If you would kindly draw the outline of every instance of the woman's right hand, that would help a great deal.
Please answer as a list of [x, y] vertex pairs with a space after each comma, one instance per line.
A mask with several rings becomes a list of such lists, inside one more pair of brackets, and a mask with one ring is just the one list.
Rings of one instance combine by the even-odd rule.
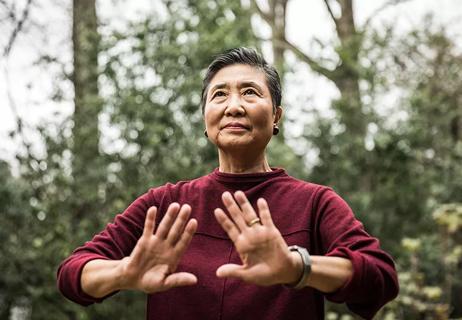
[[197, 222], [194, 218], [188, 221], [191, 211], [191, 207], [186, 204], [181, 206], [177, 203], [171, 203], [166, 212], [156, 231], [155, 228], [155, 219], [157, 211], [156, 207], [149, 208], [146, 218], [143, 232], [131, 254], [131, 255], [122, 259], [120, 267], [121, 273], [121, 282], [120, 284], [122, 289], [133, 289], [142, 291], [146, 293], [151, 293], [164, 291], [174, 287], [192, 285], [197, 283], [197, 279], [195, 275], [185, 272], [175, 272], [179, 261], [184, 252], [187, 248], [197, 228]]
[[81, 286], [84, 292], [93, 297], [100, 298], [118, 290], [127, 289], [139, 290], [148, 293], [161, 292], [174, 287], [192, 285], [198, 283], [195, 275], [185, 272], [175, 272], [179, 261], [189, 244], [197, 228], [197, 221], [189, 218], [192, 208], [186, 204], [180, 207], [179, 203], [171, 203], [166, 212], [156, 231], [155, 222], [157, 207], [150, 207], [147, 213], [143, 233], [139, 239], [130, 256], [126, 257], [121, 260], [104, 260], [98, 259], [90, 261], [84, 266], [81, 277]]

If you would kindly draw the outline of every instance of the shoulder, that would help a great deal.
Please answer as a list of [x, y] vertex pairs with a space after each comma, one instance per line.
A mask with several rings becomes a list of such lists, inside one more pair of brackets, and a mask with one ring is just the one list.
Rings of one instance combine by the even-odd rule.
[[304, 180], [290, 176], [291, 175], [286, 175], [281, 181], [282, 184], [284, 184], [294, 192], [302, 192], [308, 194], [312, 197], [316, 198], [316, 199], [328, 197], [333, 195], [338, 196], [331, 187]]
[[210, 174], [188, 180], [182, 180], [175, 182], [168, 182], [163, 185], [155, 187], [151, 187], [143, 197], [155, 203], [161, 202], [164, 198], [174, 194], [183, 193], [200, 189], [206, 187], [210, 182]]
[[313, 211], [322, 216], [325, 211], [333, 210], [337, 212], [341, 211], [349, 214], [353, 212], [348, 204], [332, 187], [303, 180], [287, 175], [284, 182], [285, 186], [289, 190], [291, 194], [297, 195], [298, 199], [303, 198], [309, 201]]

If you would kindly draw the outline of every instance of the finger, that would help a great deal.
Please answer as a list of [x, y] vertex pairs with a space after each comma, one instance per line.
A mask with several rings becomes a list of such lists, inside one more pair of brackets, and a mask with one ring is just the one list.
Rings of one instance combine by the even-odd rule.
[[145, 237], [153, 235], [155, 228], [155, 219], [157, 211], [157, 208], [154, 206], [149, 208], [146, 215], [144, 227], [143, 232], [143, 236], [145, 236]]
[[221, 226], [225, 231], [233, 242], [235, 242], [240, 232], [239, 230], [232, 220], [228, 218], [226, 214], [222, 209], [218, 208], [214, 210], [215, 217]]
[[171, 203], [168, 208], [167, 211], [159, 225], [156, 235], [160, 238], [166, 238], [167, 235], [173, 223], [178, 212], [180, 207], [178, 203]]
[[240, 208], [233, 197], [230, 192], [224, 192], [222, 195], [222, 200], [230, 215], [233, 221], [237, 226], [240, 230], [244, 230], [244, 229], [247, 225], [244, 219]]
[[257, 206], [259, 211], [260, 218], [263, 225], [268, 226], [274, 226], [274, 224], [272, 220], [271, 215], [268, 204], [264, 198], [259, 198], [257, 202]]
[[185, 226], [189, 216], [191, 212], [191, 208], [188, 204], [184, 204], [186, 205], [181, 206], [180, 210], [174, 221], [173, 225], [171, 227], [169, 233], [168, 231], [167, 239], [170, 243], [175, 244], [178, 240], [183, 232]]
[[193, 236], [197, 229], [197, 220], [195, 219], [190, 219], [186, 225], [186, 226], [178, 241], [175, 246], [175, 249], [179, 257], [180, 256], [181, 256], [189, 245], [193, 237]]
[[248, 200], [244, 192], [240, 191], [236, 191], [234, 195], [235, 198], [237, 202], [241, 209], [242, 214], [243, 212], [244, 220], [247, 222], [249, 222], [256, 218], [258, 218], [258, 216], [251, 204]]
[[219, 267], [216, 272], [217, 277], [222, 278], [237, 278], [246, 281], [248, 278], [248, 274], [247, 270], [244, 266], [236, 264], [226, 264]]
[[194, 274], [186, 272], [177, 272], [179, 273], [174, 273], [167, 276], [164, 283], [166, 288], [164, 289], [169, 289], [175, 287], [186, 286], [193, 285], [197, 283], [197, 278]]

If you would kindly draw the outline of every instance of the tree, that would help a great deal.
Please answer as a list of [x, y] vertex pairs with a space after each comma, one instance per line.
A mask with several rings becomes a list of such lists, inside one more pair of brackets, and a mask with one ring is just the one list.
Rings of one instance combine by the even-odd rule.
[[5, 20], [9, 20], [13, 24], [11, 32], [8, 36], [8, 39], [2, 51], [2, 57], [8, 58], [16, 40], [18, 36], [21, 32], [26, 21], [28, 20], [30, 9], [32, 5], [32, 0], [27, 0], [19, 16], [16, 11], [16, 7], [14, 3], [9, 3], [6, 1], [0, 1], [1, 12]]
[[100, 210], [98, 194], [99, 186], [104, 176], [104, 170], [101, 170], [101, 159], [99, 149], [100, 136], [98, 125], [98, 119], [102, 106], [98, 88], [98, 77], [99, 73], [98, 64], [99, 42], [98, 25], [95, 0], [73, 0], [73, 21], [72, 34], [74, 65], [72, 80], [74, 88], [74, 103], [75, 107], [73, 115], [72, 148], [73, 158], [72, 162], [73, 178], [73, 189], [76, 200], [73, 205], [73, 224], [77, 231], [81, 222], [87, 215], [92, 215]]
[[286, 71], [284, 54], [286, 49], [283, 44], [286, 38], [286, 16], [288, 0], [275, 0], [267, 1], [267, 5], [268, 9], [266, 10], [260, 6], [256, 0], [251, 0], [251, 6], [253, 11], [258, 13], [259, 16], [270, 26], [272, 35], [271, 39], [273, 55], [273, 63], [280, 74], [281, 78], [284, 78], [285, 71]]
[[[2, 248], [2, 254], [10, 255], [18, 246], [21, 250], [5, 269], [11, 274], [14, 267], [20, 266], [22, 277], [0, 277], [0, 283], [7, 283], [7, 291], [0, 291], [0, 311], [8, 317], [12, 309], [19, 307], [34, 319], [51, 319], [140, 318], [144, 316], [145, 298], [142, 293], [122, 292], [104, 302], [85, 309], [65, 300], [57, 291], [54, 279], [57, 266], [73, 249], [89, 239], [118, 213], [122, 212], [134, 199], [150, 187], [198, 176], [209, 171], [216, 166], [217, 157], [215, 149], [203, 136], [203, 123], [199, 105], [202, 73], [213, 55], [229, 48], [244, 45], [257, 47], [258, 43], [251, 32], [249, 11], [242, 9], [239, 1], [165, 1], [166, 18], [151, 14], [138, 23], [129, 24], [123, 33], [98, 25], [94, 1], [74, 1], [73, 28], [74, 71], [70, 79], [75, 89], [75, 112], [60, 124], [43, 123], [36, 129], [43, 141], [44, 153], [39, 155], [32, 153], [17, 155], [20, 162], [20, 186], [24, 181], [24, 206], [29, 210], [15, 209], [16, 213], [3, 216], [2, 225], [19, 227], [6, 229], [0, 235], [10, 239], [18, 239], [13, 234], [20, 232], [25, 235], [20, 242], [5, 241], [12, 246]], [[290, 164], [298, 160], [286, 146], [281, 162]], [[103, 132], [108, 126], [118, 134], [114, 141]], [[9, 202], [0, 197], [1, 205], [11, 206]], [[10, 191], [19, 187], [6, 183]], [[274, 154], [278, 157], [282, 151], [277, 149]], [[98, 127], [101, 123], [106, 126], [101, 131]], [[301, 165], [291, 165], [300, 171]]]
[[[453, 318], [462, 315], [462, 310], [459, 303], [451, 303], [451, 296], [457, 300], [461, 295], [462, 286], [458, 278], [452, 278], [462, 260], [460, 255], [450, 253], [455, 250], [450, 243], [459, 239], [461, 234], [459, 224], [460, 209], [451, 209], [450, 203], [462, 203], [462, 138], [460, 134], [460, 120], [462, 116], [461, 99], [462, 78], [461, 74], [462, 56], [443, 28], [434, 28], [431, 18], [427, 18], [427, 25], [425, 29], [412, 31], [395, 49], [392, 56], [396, 66], [395, 71], [401, 71], [395, 80], [398, 85], [406, 85], [407, 89], [403, 98], [403, 104], [408, 116], [403, 132], [403, 140], [410, 148], [414, 164], [419, 169], [423, 184], [420, 188], [426, 192], [426, 210], [432, 212], [435, 219], [442, 227], [439, 234], [442, 244], [437, 250], [444, 253], [443, 277], [434, 276], [429, 279], [430, 283], [437, 281], [442, 284], [444, 301], [451, 306], [448, 315]], [[423, 265], [429, 267], [424, 271], [431, 272], [431, 263], [424, 260]]]
[[[359, 60], [360, 52], [363, 40], [363, 31], [357, 28], [354, 18], [352, 0], [324, 1], [327, 10], [335, 27], [336, 34], [339, 41], [334, 46], [336, 54], [336, 67], [332, 70], [322, 62], [306, 53], [288, 40], [286, 36], [286, 11], [289, 0], [271, 0], [266, 2], [270, 10], [265, 10], [254, 0], [252, 4], [255, 11], [272, 29], [272, 42], [274, 61], [279, 70], [283, 70], [285, 49], [293, 52], [299, 60], [305, 63], [315, 72], [333, 82], [340, 91], [341, 98], [333, 105], [340, 118], [341, 123], [346, 126], [346, 130], [362, 139], [366, 131], [366, 125], [359, 87], [359, 82], [363, 76]], [[340, 14], [334, 14], [332, 2], [340, 8]]]
[[[1, 256], [5, 258], [0, 260], [0, 267], [4, 275], [0, 279], [0, 318], [8, 320], [13, 309], [20, 310], [27, 314], [30, 311], [27, 305], [27, 295], [24, 287], [27, 285], [27, 280], [22, 277], [24, 269], [28, 267], [25, 262], [27, 255], [18, 257], [16, 251], [17, 246], [23, 246], [27, 243], [32, 240], [27, 232], [23, 231], [32, 225], [27, 219], [35, 220], [31, 212], [28, 207], [28, 197], [27, 186], [24, 181], [19, 181], [12, 176], [8, 164], [0, 160], [0, 213], [0, 222], [2, 226], [0, 233], [0, 240], [1, 244], [0, 249]], [[18, 231], [12, 234], [11, 230]], [[11, 292], [15, 293], [13, 296]]]

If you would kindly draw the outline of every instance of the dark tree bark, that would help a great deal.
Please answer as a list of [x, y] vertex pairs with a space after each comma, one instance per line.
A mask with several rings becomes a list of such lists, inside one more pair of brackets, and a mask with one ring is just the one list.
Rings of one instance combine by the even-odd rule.
[[338, 50], [340, 59], [340, 62], [335, 70], [336, 76], [332, 79], [340, 91], [342, 102], [337, 110], [342, 119], [342, 121], [350, 132], [359, 137], [364, 137], [366, 130], [366, 123], [362, 106], [359, 85], [360, 78], [359, 71], [359, 52], [362, 42], [362, 38], [361, 33], [357, 30], [354, 18], [353, 5], [353, 0], [338, 0], [341, 10], [341, 16], [335, 17], [329, 4], [328, 0], [324, 0], [326, 6], [336, 27], [337, 35], [340, 41], [340, 46]]
[[272, 43], [273, 59], [274, 59], [273, 63], [280, 75], [282, 80], [285, 71], [285, 64], [284, 53], [286, 49], [283, 43], [285, 38], [286, 24], [286, 12], [288, 0], [268, 0], [268, 4], [269, 10], [265, 10], [259, 6], [255, 0], [253, 0], [252, 4], [254, 11], [258, 12], [261, 18], [271, 27], [272, 37], [271, 39]]
[[288, 0], [268, 0], [268, 4], [269, 10], [266, 11], [258, 5], [255, 0], [253, 2], [254, 11], [258, 13], [271, 28], [272, 34], [273, 53], [276, 67], [280, 70], [284, 70], [284, 60], [283, 55], [285, 50], [290, 50], [303, 62], [307, 63], [312, 70], [332, 81], [340, 91], [341, 97], [335, 106], [339, 115], [341, 122], [345, 124], [347, 130], [361, 138], [365, 136], [367, 124], [364, 117], [359, 86], [360, 75], [358, 71], [359, 67], [359, 53], [362, 42], [362, 33], [357, 30], [354, 18], [353, 4], [353, 0], [338, 0], [337, 3], [340, 8], [340, 16], [335, 15], [332, 9], [331, 1], [324, 0], [325, 5], [334, 24], [337, 36], [339, 40], [339, 45], [336, 49], [338, 56], [338, 63], [335, 69], [331, 70], [287, 40], [285, 33], [286, 24], [285, 21]]
[[97, 200], [100, 171], [99, 160], [99, 141], [98, 118], [101, 108], [101, 104], [98, 91], [98, 60], [99, 37], [97, 29], [97, 20], [95, 0], [73, 0], [73, 31], [72, 35], [74, 64], [73, 82], [75, 93], [74, 101], [75, 109], [73, 116], [73, 170], [75, 209], [74, 216], [76, 223], [80, 221], [83, 216], [96, 213], [94, 211]]

